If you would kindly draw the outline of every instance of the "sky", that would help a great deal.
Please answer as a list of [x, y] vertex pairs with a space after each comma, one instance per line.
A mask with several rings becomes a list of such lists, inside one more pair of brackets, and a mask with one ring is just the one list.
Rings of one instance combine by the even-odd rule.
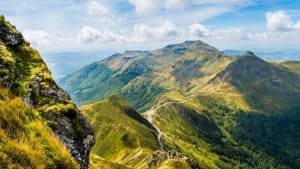
[[221, 50], [225, 49], [270, 51], [289, 50], [300, 50], [300, 1], [294, 0], [21, 0], [0, 0], [0, 14], [3, 15], [20, 30], [32, 46], [43, 52], [92, 51], [107, 51], [120, 52], [126, 50], [149, 50], [159, 48], [165, 45], [182, 42], [186, 40], [201, 40], [214, 46]]

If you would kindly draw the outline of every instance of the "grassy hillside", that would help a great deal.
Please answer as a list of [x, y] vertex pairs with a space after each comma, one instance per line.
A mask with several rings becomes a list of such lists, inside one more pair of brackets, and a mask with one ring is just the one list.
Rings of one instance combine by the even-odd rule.
[[198, 161], [199, 165], [208, 168], [231, 168], [235, 167], [248, 168], [299, 168], [299, 163], [298, 156], [300, 152], [298, 143], [300, 138], [299, 127], [299, 107], [292, 107], [281, 115], [265, 115], [260, 112], [250, 112], [239, 108], [235, 104], [224, 99], [221, 95], [213, 94], [201, 94], [190, 97], [188, 96], [184, 99], [169, 99], [160, 106], [156, 111], [154, 122], [160, 129], [164, 133], [162, 138], [166, 147], [185, 153]]
[[[25, 41], [21, 33], [17, 31], [13, 25], [6, 21], [4, 17], [0, 15], [0, 88], [1, 112], [1, 116], [3, 124], [1, 123], [3, 139], [2, 149], [3, 153], [1, 157], [5, 159], [5, 164], [13, 168], [40, 168], [43, 166], [53, 168], [62, 168], [62, 166], [73, 168], [78, 168], [78, 164], [83, 168], [87, 168], [89, 149], [93, 143], [93, 132], [90, 126], [76, 107], [68, 95], [60, 88], [56, 84], [52, 78], [51, 74], [41, 56], [35, 49], [31, 48], [29, 43]], [[76, 162], [71, 158], [71, 154], [77, 160]]]
[[[94, 102], [98, 100], [104, 99], [114, 94], [122, 96], [125, 99], [135, 108], [139, 111], [142, 112], [154, 105], [156, 99], [167, 90], [174, 88], [180, 88], [188, 85], [189, 81], [214, 73], [213, 69], [221, 69], [233, 59], [225, 56], [216, 49], [200, 41], [187, 41], [181, 44], [170, 45], [158, 50], [148, 51], [128, 51], [122, 54], [116, 54], [102, 61], [97, 62], [87, 66], [72, 74], [60, 80], [59, 83], [63, 88], [70, 92], [72, 98], [80, 105]], [[215, 63], [214, 67], [209, 66]]]
[[213, 86], [220, 85], [218, 90], [223, 91], [229, 85], [233, 87], [235, 91], [237, 91], [239, 95], [241, 95], [252, 108], [258, 111], [270, 113], [279, 113], [284, 110], [291, 107], [298, 106], [300, 98], [300, 76], [289, 70], [263, 60], [254, 55], [250, 52], [248, 52], [229, 65], [225, 70], [217, 74], [210, 82]]
[[79, 168], [78, 165], [69, 153], [66, 147], [61, 144], [59, 140], [42, 119], [37, 111], [28, 108], [21, 98], [15, 97], [10, 95], [7, 89], [0, 88], [0, 162], [0, 168], [69, 168], [67, 169]]
[[276, 63], [287, 68], [291, 71], [298, 75], [300, 75], [300, 61], [287, 61], [283, 62], [278, 62]]
[[[160, 160], [160, 155], [157, 156], [159, 162], [155, 162], [155, 155], [159, 149], [159, 147], [155, 133], [156, 132], [152, 125], [133, 109], [122, 99], [116, 96], [114, 96], [102, 101], [94, 104], [83, 106], [82, 110], [93, 126], [96, 134], [96, 143], [91, 152], [91, 164], [92, 168], [134, 168], [134, 169], [139, 168], [143, 169], [150, 168], [161, 168], [169, 166], [188, 168], [192, 167], [183, 159], [175, 159], [169, 160], [162, 158]], [[150, 164], [155, 163], [155, 166]]]
[[[208, 80], [204, 80], [194, 88], [187, 92], [171, 90], [162, 96], [157, 102], [154, 122], [160, 129], [164, 133], [162, 137], [165, 145], [169, 148], [177, 150], [191, 156], [199, 162], [200, 166], [204, 166], [208, 168], [230, 168], [234, 167], [251, 168], [299, 168], [299, 162], [298, 157], [300, 148], [298, 143], [300, 138], [299, 127], [299, 115], [300, 111], [299, 102], [299, 76], [295, 73], [296, 68], [292, 71], [276, 64], [266, 62], [256, 57], [252, 53], [248, 52], [231, 63], [223, 70], [213, 76]], [[195, 81], [191, 83], [195, 86]]]
[[[110, 80], [118, 78], [118, 88], [103, 95], [106, 87], [93, 90], [84, 85], [79, 90], [73, 82], [83, 82], [89, 79], [79, 78], [97, 73], [92, 71], [85, 74], [75, 73], [64, 79], [63, 83], [67, 90], [71, 91], [75, 89], [84, 93], [90, 93], [91, 98], [96, 96], [101, 99], [113, 94], [121, 95], [125, 99], [147, 118], [151, 111], [153, 126], [161, 131], [163, 147], [165, 152], [174, 151], [182, 153], [197, 162], [203, 168], [299, 168], [299, 161], [300, 147], [299, 143], [300, 113], [299, 105], [300, 95], [300, 89], [299, 62], [268, 62], [257, 57], [251, 51], [237, 57], [229, 57], [216, 49], [200, 41], [188, 41], [181, 44], [169, 45], [161, 49], [147, 52], [127, 52], [113, 56], [96, 64], [102, 63], [113, 74], [94, 78], [103, 79], [95, 86], [101, 86]], [[157, 167], [164, 164], [171, 168], [176, 168], [176, 164], [180, 164], [180, 159], [175, 162], [171, 161], [161, 162]], [[93, 102], [88, 98], [71, 92], [73, 97], [82, 99], [87, 102]]]

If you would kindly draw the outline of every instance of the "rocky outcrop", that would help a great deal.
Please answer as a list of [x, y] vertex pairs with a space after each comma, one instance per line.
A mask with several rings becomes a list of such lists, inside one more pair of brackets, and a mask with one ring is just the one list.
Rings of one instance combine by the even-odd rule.
[[176, 151], [175, 150], [171, 150], [169, 151], [157, 151], [153, 153], [149, 160], [148, 165], [149, 167], [153, 167], [157, 166], [163, 162], [167, 160], [183, 160], [187, 162], [187, 164], [189, 164], [192, 169], [200, 169], [200, 167], [198, 163], [194, 160], [190, 158], [184, 154]]
[[[0, 25], [0, 37], [1, 41], [7, 45], [12, 46], [18, 45], [25, 42], [24, 38], [23, 38], [22, 34], [15, 31], [14, 32], [15, 27], [11, 25], [5, 25], [8, 23], [3, 23], [1, 24]], [[2, 16], [0, 16], [1, 17], [0, 19], [3, 20], [4, 20], [4, 17]]]
[[91, 126], [79, 111], [67, 93], [58, 86], [52, 78], [50, 72], [38, 52], [30, 47], [28, 43], [24, 39], [22, 34], [17, 31], [15, 27], [5, 20], [3, 16], [0, 16], [0, 86], [10, 89], [11, 93], [12, 93], [23, 98], [26, 104], [33, 109], [37, 110], [53, 130], [63, 144], [67, 147], [82, 169], [87, 169], [89, 165], [89, 152], [95, 141], [94, 132]]
[[[52, 127], [54, 132], [66, 146], [70, 151], [73, 157], [77, 160], [80, 165], [82, 169], [87, 169], [89, 162], [89, 154], [90, 150], [94, 144], [95, 140], [94, 136], [94, 132], [91, 126], [84, 117], [78, 110], [77, 107], [65, 110], [59, 114], [50, 112], [46, 116], [52, 121], [56, 123]], [[58, 103], [66, 104], [68, 103], [74, 106], [71, 100], [69, 95], [59, 87], [58, 87], [54, 81], [51, 82], [49, 87], [42, 87], [40, 84], [44, 82], [42, 77], [37, 76], [32, 82], [31, 87], [26, 95], [25, 100], [31, 107], [50, 107], [50, 104], [48, 100], [54, 101]], [[36, 96], [47, 101], [35, 101], [36, 99]]]

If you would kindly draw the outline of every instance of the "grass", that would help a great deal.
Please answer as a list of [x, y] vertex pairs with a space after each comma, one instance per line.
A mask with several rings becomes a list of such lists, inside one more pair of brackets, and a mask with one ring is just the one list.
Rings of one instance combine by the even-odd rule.
[[[154, 130], [148, 127], [141, 122], [133, 118], [126, 114], [126, 112], [130, 108], [127, 103], [120, 98], [114, 96], [107, 100], [97, 103], [91, 105], [83, 106], [81, 109], [92, 125], [95, 131], [96, 135], [96, 142], [91, 152], [91, 161], [96, 161], [92, 159], [96, 156], [112, 164], [116, 164], [124, 166], [131, 168], [139, 168], [148, 165], [146, 160], [153, 151], [159, 148], [154, 131]], [[132, 110], [136, 116], [141, 116], [133, 110]], [[100, 165], [99, 163], [94, 165]]]
[[170, 93], [172, 98], [179, 94], [181, 101], [168, 100], [169, 102], [158, 109], [153, 122], [162, 130], [164, 143], [167, 148], [176, 150], [184, 153], [195, 159], [199, 164], [205, 168], [231, 168], [235, 167], [248, 168], [295, 168], [299, 167], [299, 163], [296, 157], [300, 154], [298, 141], [300, 137], [298, 121], [299, 119], [299, 107], [292, 107], [279, 114], [271, 114], [267, 115], [260, 112], [253, 112], [239, 108], [238, 104], [234, 105], [235, 103], [228, 100], [221, 95], [215, 94], [200, 94], [182, 99], [183, 96], [174, 91], [167, 94], [170, 99]]
[[[157, 50], [145, 52], [126, 52], [122, 54], [116, 54], [104, 60], [91, 64], [68, 76], [60, 80], [60, 85], [64, 87], [71, 95], [75, 102], [81, 105], [95, 102], [109, 97], [114, 94], [121, 96], [125, 99], [136, 109], [141, 113], [151, 108], [155, 103], [159, 96], [171, 89], [183, 89], [187, 90], [191, 88], [190, 82], [204, 76], [213, 75], [217, 71], [223, 68], [232, 61], [232, 58], [225, 56], [214, 48], [202, 42], [198, 41], [196, 42], [187, 42], [182, 44], [170, 45], [164, 48]], [[202, 49], [206, 51], [198, 51]], [[215, 66], [209, 66], [213, 64]]]
[[1, 88], [0, 91], [2, 99], [0, 101], [0, 168], [65, 168], [74, 169], [79, 168], [77, 163], [73, 159], [66, 148], [61, 144], [59, 140], [44, 123], [38, 112], [28, 109], [22, 99], [20, 98], [9, 96], [8, 91]]
[[[77, 139], [80, 139], [86, 136], [85, 132], [77, 114], [78, 111], [75, 105], [67, 96], [63, 91], [58, 88], [52, 77], [50, 72], [38, 51], [32, 48], [27, 42], [22, 40], [20, 44], [14, 45], [9, 45], [1, 41], [2, 37], [0, 37], [0, 126], [0, 160], [0, 168], [79, 168], [77, 164], [68, 151], [53, 133], [53, 129], [58, 128], [57, 124], [50, 116], [55, 116], [59, 118], [65, 117], [71, 120]], [[6, 27], [17, 37], [21, 36], [14, 26], [7, 22], [2, 15], [0, 18], [0, 25]], [[23, 103], [31, 92], [30, 99], [33, 103], [29, 109], [29, 103]], [[57, 94], [60, 98], [56, 98], [53, 93]], [[51, 96], [45, 94], [48, 90]]]
[[[148, 57], [151, 61], [145, 59], [138, 63], [144, 56], [139, 54], [128, 58], [128, 53], [116, 55], [94, 65], [96, 69], [86, 67], [87, 71], [74, 73], [67, 83], [71, 85], [71, 94], [74, 88], [79, 93], [72, 93], [79, 96], [83, 92], [89, 93], [80, 101], [96, 101], [89, 98], [105, 98], [112, 94], [119, 94], [141, 112], [154, 107], [158, 107], [154, 122], [163, 132], [163, 141], [166, 148], [182, 152], [194, 159], [204, 168], [299, 168], [299, 140], [300, 136], [299, 121], [300, 80], [299, 73], [299, 62], [285, 62], [275, 63], [267, 62], [255, 56], [250, 51], [240, 57], [234, 58], [225, 56], [212, 47], [199, 42], [188, 42], [178, 45], [170, 45], [164, 48], [149, 52], [154, 56]], [[127, 116], [119, 115], [117, 119], [112, 112], [120, 112], [117, 105], [104, 101], [89, 107], [83, 111], [90, 112], [88, 116], [95, 127], [102, 134], [97, 137], [99, 141], [95, 149], [98, 157], [112, 164], [130, 166], [120, 159], [129, 153], [126, 149], [131, 148], [130, 154], [124, 159], [130, 159], [142, 151], [137, 147], [142, 146], [138, 133], [150, 140], [138, 127], [130, 124]], [[181, 161], [165, 161], [160, 168], [175, 168]], [[139, 75], [136, 71], [141, 69], [138, 65], [145, 65], [146, 60], [149, 64], [143, 73]], [[99, 84], [94, 83], [97, 87], [97, 91], [89, 87], [88, 82], [98, 80]], [[85, 82], [80, 88], [76, 88], [77, 82]], [[119, 82], [113, 86], [106, 82]], [[97, 69], [104, 69], [105, 74]], [[110, 93], [110, 87], [115, 88]], [[125, 124], [121, 126], [117, 124]]]

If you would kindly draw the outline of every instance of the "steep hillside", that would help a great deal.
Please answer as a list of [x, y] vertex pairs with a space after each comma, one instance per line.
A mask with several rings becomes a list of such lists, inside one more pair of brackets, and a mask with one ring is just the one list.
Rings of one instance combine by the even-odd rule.
[[125, 99], [139, 111], [144, 111], [150, 108], [154, 103], [157, 98], [167, 90], [174, 88], [189, 88], [189, 81], [205, 76], [214, 74], [217, 70], [221, 69], [231, 62], [232, 58], [224, 56], [222, 52], [200, 41], [187, 41], [181, 44], [169, 45], [159, 50], [149, 51], [127, 51], [122, 54], [116, 54], [102, 61], [97, 62], [87, 66], [72, 74], [60, 80], [59, 84], [70, 93], [72, 98], [80, 105], [94, 102], [98, 100], [104, 99], [114, 94], [120, 95]]
[[[173, 151], [181, 153], [190, 158], [196, 160], [200, 168], [299, 168], [300, 112], [299, 102], [300, 98], [300, 80], [298, 68], [298, 62], [268, 62], [257, 57], [251, 51], [237, 57], [228, 57], [214, 48], [200, 41], [188, 41], [184, 43], [167, 46], [161, 49], [147, 52], [132, 51], [116, 55], [92, 65], [98, 69], [105, 67], [105, 72], [110, 72], [102, 74], [87, 67], [62, 80], [67, 90], [71, 92], [73, 98], [82, 99], [79, 103], [85, 103], [104, 98], [114, 94], [120, 95], [146, 117], [156, 130], [161, 149], [165, 152]], [[157, 166], [165, 164], [174, 169], [179, 162], [165, 161]], [[88, 81], [99, 80], [96, 84], [91, 84], [91, 88], [87, 87]], [[80, 84], [82, 88], [78, 88], [74, 84]], [[115, 88], [111, 93], [108, 87]], [[82, 70], [90, 70], [82, 74]], [[116, 122], [121, 119], [115, 119], [111, 121]], [[92, 89], [97, 86], [97, 90]]]
[[[78, 110], [70, 98], [68, 94], [58, 87], [52, 78], [51, 74], [39, 53], [28, 44], [24, 39], [21, 33], [18, 32], [15, 27], [8, 22], [1, 15], [0, 20], [0, 81], [1, 95], [0, 99], [2, 104], [1, 111], [1, 134], [4, 140], [0, 142], [2, 148], [0, 150], [1, 158], [8, 163], [3, 164], [8, 166], [16, 164], [19, 167], [23, 168], [30, 165], [34, 168], [39, 168], [44, 165], [51, 168], [62, 168], [62, 166], [73, 168], [77, 168], [76, 163], [70, 157], [69, 153], [77, 160], [81, 168], [88, 168], [88, 159], [89, 151], [94, 141], [92, 128]], [[19, 142], [19, 144], [4, 144], [9, 141]], [[8, 112], [12, 112], [15, 116], [8, 116]], [[40, 159], [42, 161], [33, 161]], [[44, 162], [45, 164], [38, 166]], [[21, 141], [24, 140], [24, 145]]]
[[248, 168], [299, 168], [299, 163], [298, 156], [300, 152], [299, 144], [300, 135], [299, 131], [300, 127], [299, 122], [299, 117], [300, 107], [292, 107], [281, 112], [281, 115], [274, 114], [266, 115], [265, 112], [257, 112], [245, 110], [239, 107], [239, 105], [226, 98], [216, 93], [212, 94], [200, 94], [192, 96], [184, 96], [173, 92], [166, 94], [155, 111], [153, 122], [162, 132], [162, 141], [167, 149], [174, 149], [184, 153], [197, 160], [200, 166], [207, 168], [231, 168], [235, 167]]
[[193, 89], [187, 92], [172, 90], [161, 96], [153, 110], [155, 111], [153, 119], [153, 123], [162, 131], [162, 140], [166, 148], [175, 149], [188, 155], [197, 160], [200, 165], [209, 168], [230, 168], [234, 167], [251, 168], [299, 168], [299, 161], [300, 147], [299, 143], [300, 135], [299, 130], [300, 126], [299, 87], [300, 77], [296, 74], [297, 70], [295, 65], [288, 69], [277, 64], [269, 63], [257, 57], [250, 52], [248, 52], [231, 63], [224, 69], [208, 80], [204, 80]]
[[52, 133], [51, 129], [47, 127], [37, 111], [28, 108], [22, 99], [14, 96], [10, 95], [8, 90], [1, 88], [0, 93], [1, 97], [0, 104], [0, 168], [63, 168], [74, 169], [79, 168], [77, 164], [68, 151], [66, 147], [62, 145], [57, 137]]
[[174, 165], [181, 168], [191, 168], [191, 166], [183, 157], [175, 157], [176, 155], [168, 157], [166, 153], [160, 151], [155, 132], [156, 132], [152, 125], [138, 113], [133, 109], [122, 99], [116, 96], [113, 96], [108, 99], [94, 104], [83, 106], [82, 110], [93, 126], [96, 134], [96, 143], [91, 152], [91, 168], [130, 168], [134, 169], [157, 168], [162, 168]]
[[279, 112], [286, 109], [291, 107], [298, 106], [300, 98], [300, 77], [296, 74], [289, 70], [276, 65], [265, 61], [259, 58], [252, 53], [249, 51], [232, 63], [223, 71], [217, 74], [216, 77], [209, 82], [214, 85], [220, 84], [219, 88], [218, 90], [222, 91], [229, 85], [233, 87], [246, 101], [250, 106], [256, 110], [270, 113], [274, 112]]
[[300, 61], [287, 61], [283, 62], [278, 62], [276, 63], [287, 68], [291, 71], [298, 75], [300, 75]]

